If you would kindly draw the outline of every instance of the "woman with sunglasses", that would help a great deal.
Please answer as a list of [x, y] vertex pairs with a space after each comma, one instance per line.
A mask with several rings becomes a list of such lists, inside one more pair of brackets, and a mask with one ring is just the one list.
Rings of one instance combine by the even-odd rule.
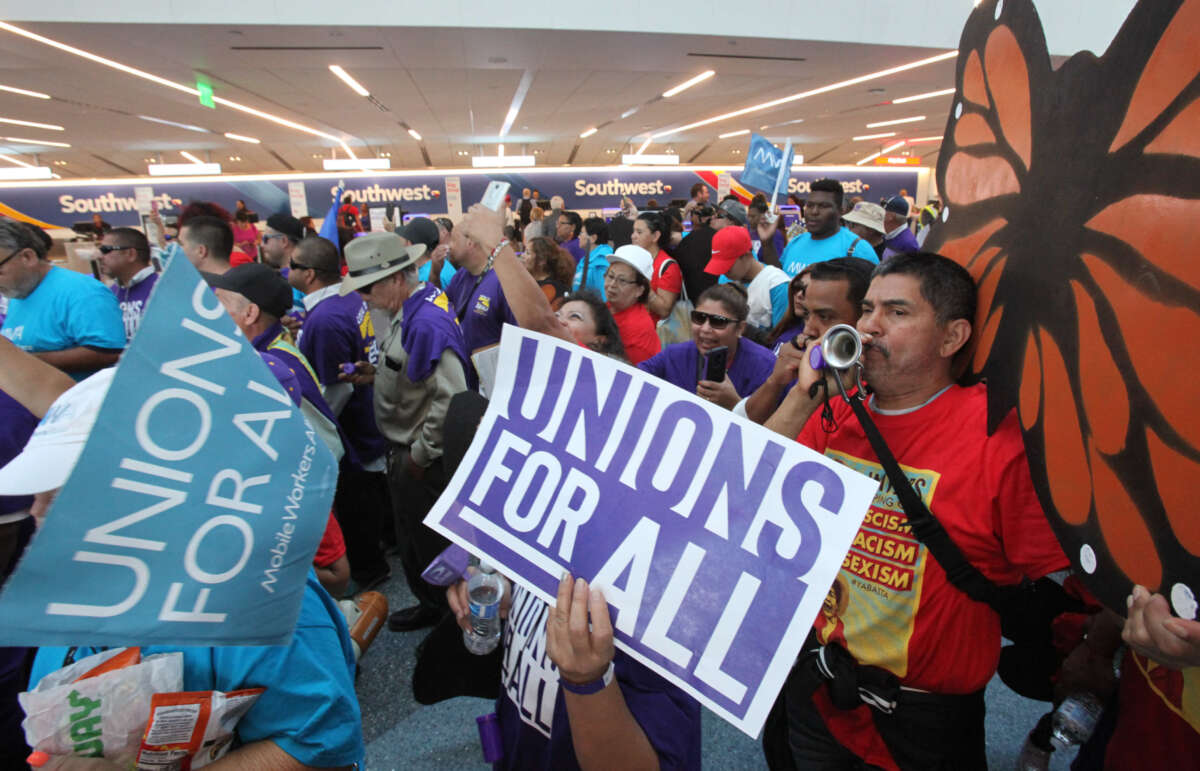
[[623, 345], [630, 362], [636, 365], [661, 351], [661, 343], [656, 331], [656, 323], [646, 305], [651, 293], [651, 275], [653, 268], [653, 258], [650, 252], [634, 243], [618, 248], [609, 258], [609, 267], [604, 278], [607, 303], [617, 325]]
[[[727, 409], [731, 409], [746, 395], [753, 393], [771, 375], [776, 359], [769, 350], [741, 336], [745, 329], [749, 308], [745, 290], [729, 282], [711, 287], [701, 294], [691, 316], [692, 341], [669, 345], [656, 356], [640, 364], [639, 368]], [[726, 375], [721, 382], [705, 380], [708, 355], [720, 346], [727, 349]]]

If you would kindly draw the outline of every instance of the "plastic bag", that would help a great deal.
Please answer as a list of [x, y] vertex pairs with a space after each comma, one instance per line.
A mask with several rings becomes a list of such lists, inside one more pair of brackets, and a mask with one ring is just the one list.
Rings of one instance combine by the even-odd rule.
[[221, 757], [228, 751], [233, 741], [236, 724], [253, 705], [265, 688], [254, 688], [224, 693], [215, 691], [162, 693], [153, 696], [144, 736], [135, 766], [138, 771], [187, 771], [201, 768]]
[[[183, 654], [175, 652], [141, 658], [137, 648], [105, 651], [83, 659], [46, 676], [33, 691], [20, 693], [18, 699], [27, 716], [22, 723], [28, 745], [53, 756], [103, 757], [110, 762], [131, 767], [139, 749], [154, 694], [181, 690], [183, 686]], [[48, 771], [58, 765], [52, 760], [41, 768]]]

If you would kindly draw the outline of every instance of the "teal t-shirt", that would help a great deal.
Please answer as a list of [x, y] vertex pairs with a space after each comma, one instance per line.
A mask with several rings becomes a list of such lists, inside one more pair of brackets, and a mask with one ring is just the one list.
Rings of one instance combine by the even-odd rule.
[[869, 243], [843, 226], [836, 234], [824, 239], [813, 239], [810, 233], [803, 233], [789, 242], [780, 257], [781, 267], [789, 276], [794, 277], [807, 265], [832, 259], [851, 256], [865, 259], [873, 263], [878, 263], [878, 257]]
[[0, 332], [23, 350], [30, 352], [48, 352], [80, 347], [117, 351], [124, 349], [126, 342], [122, 313], [117, 300], [111, 291], [93, 277], [52, 265], [44, 278], [28, 297], [9, 300], [7, 312]]
[[[255, 687], [267, 688], [235, 727], [239, 746], [268, 738], [294, 758], [307, 766], [324, 767], [361, 766], [364, 755], [360, 712], [353, 682], [355, 661], [344, 617], [310, 569], [291, 646], [144, 647], [142, 656], [178, 651], [184, 654], [184, 691], [229, 691]], [[45, 676], [66, 664], [67, 647], [45, 647], [38, 649], [30, 679], [31, 688]], [[79, 648], [75, 660], [94, 654], [100, 649]]]

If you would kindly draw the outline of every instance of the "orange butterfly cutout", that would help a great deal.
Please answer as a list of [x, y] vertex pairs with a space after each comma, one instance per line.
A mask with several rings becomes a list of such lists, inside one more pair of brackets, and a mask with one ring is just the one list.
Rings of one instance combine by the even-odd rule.
[[1132, 581], [1169, 595], [1178, 614], [1193, 618], [1200, 586], [1200, 518], [1190, 509], [1200, 498], [1200, 407], [1188, 378], [1200, 373], [1200, 262], [1194, 240], [1200, 220], [1200, 23], [1200, 0], [1141, 0], [1101, 58], [1083, 51], [1053, 69], [1037, 14], [1029, 0], [988, 0], [974, 10], [960, 43], [955, 96], [937, 169], [938, 188], [946, 205], [925, 247], [963, 263], [979, 284], [979, 302], [970, 364], [973, 375], [987, 379], [991, 428], [1014, 408], [1018, 410], [1035, 487], [1064, 548], [1102, 601], [1123, 613]]

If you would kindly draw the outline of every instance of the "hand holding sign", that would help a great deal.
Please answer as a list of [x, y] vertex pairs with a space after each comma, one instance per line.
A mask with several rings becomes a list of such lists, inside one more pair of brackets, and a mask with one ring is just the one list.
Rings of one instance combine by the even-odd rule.
[[615, 654], [612, 625], [607, 604], [601, 591], [590, 587], [584, 578], [575, 579], [569, 574], [565, 574], [559, 584], [555, 606], [547, 618], [547, 653], [558, 669], [560, 677], [570, 683], [581, 684], [598, 680], [604, 675]]

